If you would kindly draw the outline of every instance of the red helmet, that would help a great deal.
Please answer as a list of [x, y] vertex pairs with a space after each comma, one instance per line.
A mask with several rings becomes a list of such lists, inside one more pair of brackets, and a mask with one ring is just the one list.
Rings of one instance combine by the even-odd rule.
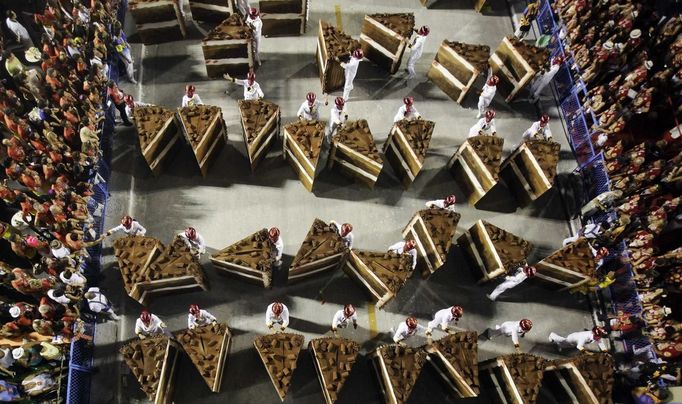
[[411, 316], [406, 319], [406, 324], [410, 330], [412, 330], [416, 328], [418, 324], [418, 322], [416, 318]]
[[429, 35], [430, 31], [430, 28], [427, 26], [423, 26], [419, 28], [418, 33], [420, 35], [425, 36]]
[[309, 104], [311, 105], [315, 102], [316, 98], [316, 94], [313, 92], [308, 92], [306, 96], [306, 98]]
[[604, 327], [599, 326], [595, 326], [592, 330], [593, 337], [595, 340], [599, 340], [603, 337], [607, 337], [608, 334]]
[[188, 227], [185, 231], [184, 233], [187, 238], [193, 240], [195, 239], [197, 234], [196, 230], [192, 227]]
[[464, 311], [462, 307], [458, 305], [455, 305], [451, 307], [451, 315], [457, 319], [461, 318], [463, 315]]
[[603, 258], [609, 255], [609, 251], [608, 248], [604, 247], [601, 247], [597, 252], [597, 256], [601, 258]]
[[121, 223], [125, 228], [129, 228], [131, 227], [133, 222], [133, 218], [131, 216], [127, 215], [126, 215], [121, 218]]
[[407, 240], [405, 243], [404, 247], [404, 251], [409, 251], [415, 248], [416, 244], [414, 240]]
[[185, 89], [186, 93], [189, 95], [193, 94], [194, 93], [196, 89], [194, 85], [188, 84]]
[[534, 266], [532, 266], [527, 265], [523, 267], [523, 272], [528, 278], [536, 276], [537, 270]]
[[550, 119], [549, 115], [545, 113], [546, 114], [542, 114], [539, 121], [541, 126], [545, 126], [548, 123]]
[[364, 56], [364, 52], [362, 51], [363, 50], [359, 48], [355, 50], [354, 50], [352, 54], [353, 57], [357, 59], [362, 59]]
[[447, 208], [448, 207], [455, 204], [456, 203], [456, 199], [455, 195], [448, 195], [444, 200], [444, 204]]
[[200, 307], [196, 304], [191, 304], [189, 307], [189, 313], [193, 315], [194, 316], [198, 316], [200, 313]]
[[558, 65], [563, 63], [564, 61], [564, 57], [562, 56], [555, 56], [552, 60], [552, 65]]
[[252, 7], [252, 8], [249, 9], [249, 16], [251, 16], [253, 18], [258, 17], [260, 15], [259, 10], [256, 10], [258, 9]]
[[275, 242], [278, 240], [279, 240], [280, 235], [280, 231], [277, 227], [273, 227], [269, 229], [268, 236], [271, 241]]
[[490, 109], [486, 111], [485, 116], [486, 121], [489, 122], [493, 119], [494, 119], [496, 115], [496, 111], [494, 109]]
[[519, 323], [520, 328], [524, 331], [522, 332], [527, 332], [531, 330], [533, 325], [532, 321], [528, 319], [522, 319]]
[[272, 305], [272, 311], [275, 315], [279, 316], [283, 311], [283, 304], [278, 302], [274, 302]]
[[134, 104], [134, 99], [132, 95], [126, 94], [124, 97], [124, 102], [130, 106]]
[[499, 82], [499, 78], [497, 75], [493, 75], [487, 80], [487, 84], [491, 86], [496, 86]]
[[355, 312], [356, 311], [353, 305], [351, 304], [346, 304], [343, 309], [344, 315], [347, 318], [351, 317]]
[[146, 310], [142, 310], [142, 311], [140, 314], [140, 320], [146, 325], [148, 325], [151, 321], [152, 317], [150, 312]]
[[403, 100], [404, 104], [409, 107], [410, 105], [411, 107], [414, 103], [414, 98], [410, 96], [406, 96], [408, 97], [404, 97]]
[[341, 227], [341, 236], [345, 236], [352, 232], [353, 231], [353, 227], [352, 224], [348, 223], [344, 223]]
[[336, 97], [335, 102], [336, 107], [340, 110], [343, 109], [343, 108], [345, 104], [345, 100], [341, 97]]

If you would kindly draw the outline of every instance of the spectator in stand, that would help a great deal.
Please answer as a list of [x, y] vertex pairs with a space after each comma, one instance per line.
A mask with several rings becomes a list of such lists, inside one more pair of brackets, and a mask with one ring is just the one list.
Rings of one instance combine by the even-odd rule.
[[119, 112], [121, 118], [125, 126], [132, 126], [132, 124], [129, 120], [126, 113], [126, 106], [124, 98], [125, 95], [118, 87], [113, 81], [109, 81], [107, 85], [107, 94], [110, 98], [110, 103], [113, 103], [116, 108]]

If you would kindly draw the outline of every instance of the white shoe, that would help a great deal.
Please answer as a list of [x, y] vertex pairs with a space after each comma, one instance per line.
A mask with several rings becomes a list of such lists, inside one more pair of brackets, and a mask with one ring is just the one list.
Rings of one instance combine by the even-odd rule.
[[476, 116], [477, 120], [478, 119], [481, 117], [481, 113], [479, 111]]
[[486, 294], [486, 297], [492, 301], [493, 301], [497, 300], [490, 295], [490, 294]]

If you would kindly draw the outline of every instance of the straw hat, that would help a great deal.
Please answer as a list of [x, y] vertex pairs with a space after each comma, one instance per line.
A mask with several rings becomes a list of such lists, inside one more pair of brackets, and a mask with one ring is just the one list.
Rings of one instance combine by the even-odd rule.
[[36, 63], [40, 61], [41, 59], [41, 53], [39, 49], [35, 47], [30, 47], [29, 49], [25, 51], [25, 59], [30, 63]]
[[630, 32], [629, 36], [631, 39], [635, 39], [640, 38], [642, 33], [640, 29], [635, 29]]

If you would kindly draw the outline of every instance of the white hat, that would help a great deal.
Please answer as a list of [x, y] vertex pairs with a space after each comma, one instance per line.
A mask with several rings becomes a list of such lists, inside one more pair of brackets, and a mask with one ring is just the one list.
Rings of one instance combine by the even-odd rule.
[[29, 49], [25, 51], [25, 59], [30, 63], [36, 63], [40, 61], [41, 59], [41, 53], [39, 49], [35, 47], [30, 47]]
[[614, 45], [612, 41], [606, 41], [602, 46], [603, 48], [607, 50], [611, 50], [613, 49]]
[[642, 33], [640, 29], [635, 29], [630, 32], [629, 36], [631, 39], [635, 39], [640, 38]]
[[648, 60], [644, 62], [644, 65], [648, 71], [649, 70], [653, 67], [653, 62], [649, 60]]
[[21, 347], [19, 347], [12, 350], [12, 355], [15, 360], [17, 360], [21, 358], [24, 354], [25, 350]]
[[20, 308], [16, 306], [12, 306], [9, 310], [10, 315], [14, 318], [18, 318], [19, 317], [21, 313], [21, 309]]

